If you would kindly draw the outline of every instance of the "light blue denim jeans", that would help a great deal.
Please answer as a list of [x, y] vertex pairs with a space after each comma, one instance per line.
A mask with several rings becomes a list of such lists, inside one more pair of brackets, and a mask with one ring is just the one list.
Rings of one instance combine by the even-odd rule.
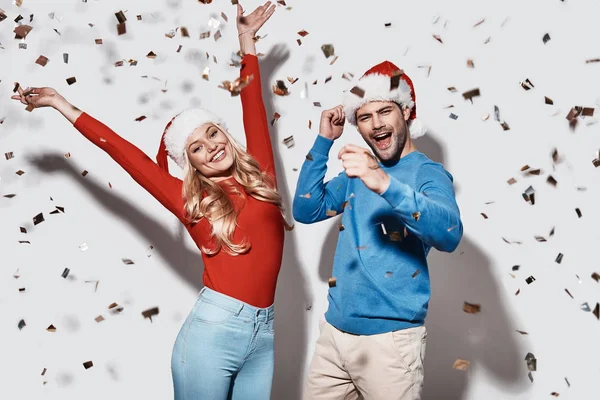
[[175, 400], [270, 400], [274, 363], [274, 305], [267, 308], [258, 308], [205, 287], [200, 292], [198, 299], [179, 332], [173, 349], [171, 365], [173, 379]]

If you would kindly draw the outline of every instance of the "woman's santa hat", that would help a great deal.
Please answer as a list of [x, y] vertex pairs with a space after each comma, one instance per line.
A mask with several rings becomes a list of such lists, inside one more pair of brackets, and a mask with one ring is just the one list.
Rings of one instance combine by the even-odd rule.
[[388, 61], [384, 61], [368, 70], [358, 81], [356, 85], [350, 90], [345, 92], [343, 102], [345, 116], [352, 125], [357, 126], [356, 113], [361, 106], [373, 101], [393, 101], [400, 105], [411, 109], [411, 113], [407, 122], [409, 127], [410, 135], [413, 139], [424, 135], [427, 131], [425, 127], [416, 116], [416, 97], [413, 84], [410, 78], [394, 64]]
[[191, 108], [183, 111], [171, 119], [171, 121], [167, 124], [163, 133], [156, 159], [159, 166], [168, 172], [168, 164], [167, 155], [180, 167], [183, 169], [185, 162], [185, 150], [187, 141], [189, 137], [197, 128], [206, 123], [212, 123], [217, 125], [223, 129], [227, 129], [224, 120], [215, 114], [208, 110], [200, 108]]

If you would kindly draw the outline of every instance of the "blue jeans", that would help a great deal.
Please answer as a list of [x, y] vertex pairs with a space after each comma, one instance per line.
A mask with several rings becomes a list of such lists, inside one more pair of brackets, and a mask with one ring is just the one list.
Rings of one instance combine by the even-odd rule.
[[179, 332], [173, 349], [171, 365], [174, 387], [175, 400], [269, 400], [273, 376], [274, 360], [274, 305], [267, 308], [258, 308], [205, 287], [200, 292], [198, 299]]

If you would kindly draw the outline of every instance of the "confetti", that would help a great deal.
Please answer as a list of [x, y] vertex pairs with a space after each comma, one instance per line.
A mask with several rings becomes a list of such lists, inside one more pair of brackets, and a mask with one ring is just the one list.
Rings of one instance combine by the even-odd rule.
[[14, 158], [14, 152], [9, 152], [5, 153], [5, 156], [6, 160], [10, 160], [10, 159]]
[[593, 311], [593, 315], [596, 316], [597, 319], [600, 320], [600, 303], [597, 303]]
[[573, 300], [574, 298], [568, 289], [565, 288], [565, 291]]
[[306, 30], [302, 30], [298, 32], [298, 36], [299, 35], [302, 37], [304, 37], [308, 35], [309, 34]]
[[522, 195], [525, 201], [530, 203], [532, 205], [536, 204], [535, 203], [535, 191], [532, 186], [529, 186], [523, 194], [522, 192]]
[[152, 51], [150, 51], [146, 56], [146, 57], [152, 59], [154, 59], [158, 56]]
[[103, 40], [101, 39], [95, 39], [95, 43], [98, 45], [102, 45], [103, 44]]
[[210, 68], [207, 66], [206, 66], [203, 71], [202, 74], [202, 78], [208, 81], [209, 79]]
[[180, 29], [181, 35], [183, 37], [188, 37], [188, 38], [190, 37], [189, 32], [187, 28], [182, 26]]
[[413, 212], [411, 215], [414, 220], [417, 221], [418, 221], [421, 215], [421, 214], [418, 210], [417, 212]]
[[393, 272], [389, 271], [388, 270], [385, 274], [385, 278], [391, 278], [393, 276]]
[[465, 360], [461, 359], [456, 359], [453, 364], [452, 368], [458, 370], [463, 371], [467, 371], [470, 365], [470, 361]]
[[76, 82], [76, 78], [74, 77], [69, 77], [71, 78], [67, 78], [66, 81], [69, 84], [67, 85], [71, 85], [75, 83]]
[[591, 310], [588, 303], [586, 302], [585, 302], [580, 305], [580, 309], [585, 312], [590, 312]]
[[443, 44], [443, 42], [440, 36], [435, 34], [434, 34], [431, 36], [439, 42]]
[[563, 254], [561, 253], [559, 253], [556, 258], [555, 261], [555, 262], [559, 264], [561, 263], [563, 258]]
[[147, 118], [145, 117], [147, 116], [142, 115], [142, 116], [136, 118], [135, 121], [139, 122]]
[[534, 86], [529, 79], [525, 79], [527, 80], [520, 82], [521, 87], [527, 91], [533, 88], [534, 88]]
[[283, 143], [284, 144], [286, 145], [288, 149], [294, 147], [295, 143], [294, 140], [293, 135], [286, 138], [284, 138]]
[[576, 208], [575, 210], [578, 217], [579, 218], [583, 217], [582, 216], [582, 214], [579, 208]]
[[34, 28], [28, 25], [18, 25], [20, 26], [15, 27], [13, 31], [15, 34], [15, 39], [25, 39], [26, 37], [30, 32], [30, 31]]
[[273, 93], [280, 96], [286, 96], [290, 94], [283, 80], [277, 80], [275, 85], [273, 85]]
[[463, 309], [464, 312], [471, 314], [475, 314], [480, 312], [481, 310], [481, 306], [478, 304], [473, 304], [466, 302], [464, 302]]
[[547, 183], [551, 184], [551, 185], [556, 187], [557, 186], [557, 182], [555, 178], [550, 175], [549, 175], [546, 181]]
[[[274, 125], [276, 121], [278, 121], [281, 116], [279, 113], [275, 112], [273, 116], [273, 120], [272, 118], [271, 123], [272, 127]], [[310, 130], [310, 127], [309, 128]]]
[[95, 321], [99, 323], [100, 322], [104, 320], [104, 317], [101, 315], [100, 315], [96, 317], [95, 320]]
[[69, 268], [65, 268], [62, 274], [60, 275], [64, 278], [67, 278], [70, 271], [70, 269]]
[[93, 362], [91, 361], [87, 361], [83, 363], [83, 365], [86, 370], [92, 367], [93, 366]]
[[200, 39], [205, 39], [209, 37], [210, 37], [211, 33], [210, 31], [208, 31], [200, 33], [199, 38]]
[[26, 326], [26, 324], [24, 320], [22, 319], [21, 319], [18, 324], [18, 325], [19, 330], [23, 330], [21, 329]]
[[595, 272], [594, 272], [591, 274], [591, 278], [597, 282], [600, 282], [600, 274], [599, 274]]
[[600, 58], [595, 58], [597, 59], [589, 59], [585, 61], [586, 65], [588, 63], [598, 63], [600, 62]]
[[449, 118], [454, 119], [452, 120], [456, 120], [458, 119], [458, 115], [454, 114], [455, 113], [450, 113]]
[[549, 34], [547, 32], [543, 37], [542, 39], [544, 44], [546, 44], [549, 40], [550, 42], [551, 38]]
[[545, 97], [545, 104], [549, 105], [553, 105], [554, 104], [553, 100], [546, 96]]
[[528, 335], [528, 333], [524, 331], [518, 330], [516, 331], [522, 335]]
[[40, 213], [33, 218], [34, 225], [38, 225], [40, 223], [44, 221], [43, 213]]
[[557, 392], [551, 392], [551, 395], [555, 397], [559, 397], [559, 393]]
[[526, 283], [529, 284], [533, 283], [535, 280], [536, 279], [532, 276], [531, 276], [527, 278], [526, 279]]
[[311, 153], [308, 153], [305, 158], [306, 158], [307, 161], [313, 161], [313, 157]]
[[470, 68], [474, 68], [474, 66], [475, 68], [474, 63], [472, 59], [468, 59], [467, 62], [467, 66]]
[[311, 194], [309, 193], [301, 195], [300, 196], [300, 197], [309, 199], [311, 198]]
[[159, 314], [159, 308], [157, 307], [153, 307], [142, 312], [142, 316], [145, 318], [149, 318], [152, 323], [152, 316], [154, 316]]
[[125, 265], [134, 265], [134, 262], [130, 259], [123, 258], [122, 261]]
[[326, 58], [328, 58], [333, 55], [334, 55], [334, 46], [331, 44], [323, 44], [321, 47], [321, 49], [324, 54]]
[[527, 368], [528, 366], [529, 371], [536, 371], [537, 369], [537, 360], [533, 354], [528, 352], [525, 358], [525, 359], [527, 363]]
[[485, 20], [485, 18], [482, 19], [473, 26], [473, 28], [477, 27], [482, 24]]
[[480, 96], [480, 89], [478, 88], [476, 88], [463, 93], [462, 95], [465, 100], [470, 100], [472, 103], [473, 101], [473, 97], [477, 97]]
[[340, 222], [338, 226], [339, 230], [340, 231], [344, 231], [344, 229], [345, 229], [343, 224], [341, 223]]
[[417, 269], [411, 276], [413, 279], [417, 277], [420, 274], [421, 270], [419, 269]]
[[229, 91], [231, 94], [231, 96], [235, 96], [239, 95], [244, 88], [249, 85], [253, 78], [253, 75], [249, 75], [249, 76], [237, 78], [234, 82], [227, 81], [223, 81], [219, 87]]
[[330, 288], [335, 287], [336, 287], [337, 281], [336, 283], [336, 278], [333, 277], [328, 279], [328, 284]]
[[49, 332], [56, 332], [56, 327], [53, 327], [55, 326], [51, 324], [46, 330]]
[[216, 31], [213, 37], [216, 42], [217, 40], [222, 37], [220, 30], [219, 30], [217, 31]]
[[389, 236], [390, 240], [394, 242], [398, 242], [402, 240], [401, 232], [393, 231], [395, 232], [390, 232]]
[[50, 60], [46, 57], [42, 55], [40, 55], [37, 59], [35, 63], [40, 65], [42, 66], [46, 66], [49, 61]]

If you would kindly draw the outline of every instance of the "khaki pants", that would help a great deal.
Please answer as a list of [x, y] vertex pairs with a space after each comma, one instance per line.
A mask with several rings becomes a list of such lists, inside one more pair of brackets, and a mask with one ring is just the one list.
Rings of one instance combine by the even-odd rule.
[[424, 361], [426, 345], [426, 328], [422, 326], [376, 335], [353, 335], [338, 330], [326, 322], [321, 331], [310, 368], [303, 400], [353, 400], [357, 399], [374, 400], [420, 400], [424, 375]]

